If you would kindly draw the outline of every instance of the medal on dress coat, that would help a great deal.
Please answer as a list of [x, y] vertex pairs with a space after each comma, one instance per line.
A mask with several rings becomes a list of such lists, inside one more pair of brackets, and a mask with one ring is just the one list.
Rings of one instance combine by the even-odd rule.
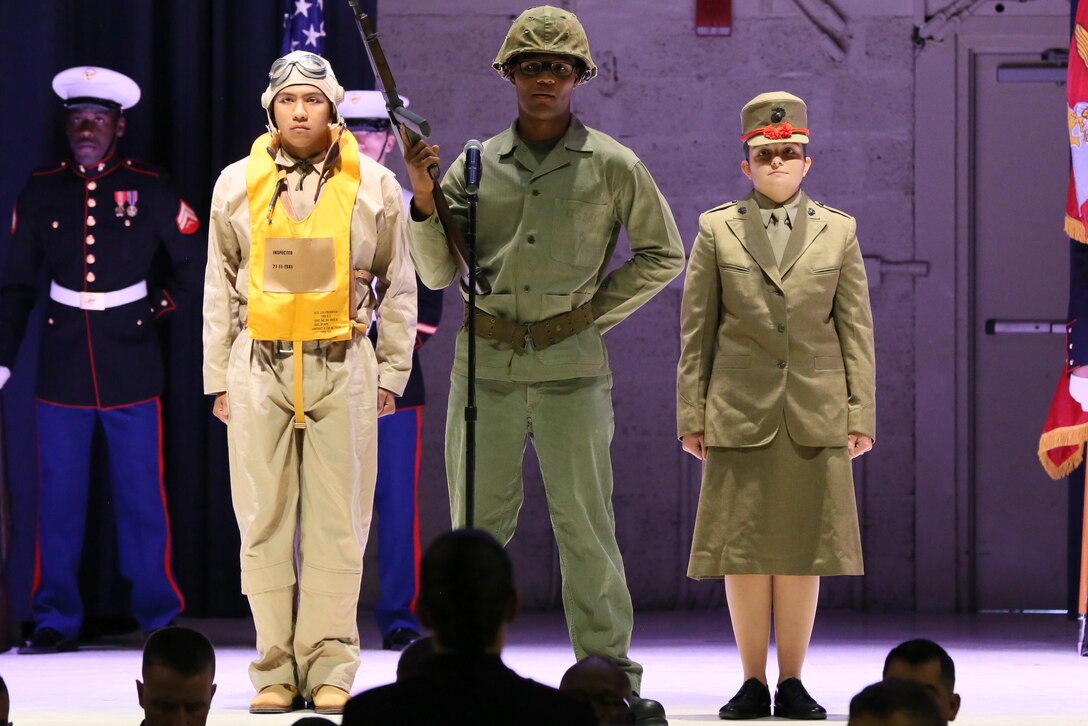
[[134, 190], [130, 191], [114, 191], [114, 198], [117, 205], [115, 209], [115, 214], [118, 218], [126, 216], [130, 217], [134, 217], [139, 213], [136, 205], [138, 198], [138, 192]]

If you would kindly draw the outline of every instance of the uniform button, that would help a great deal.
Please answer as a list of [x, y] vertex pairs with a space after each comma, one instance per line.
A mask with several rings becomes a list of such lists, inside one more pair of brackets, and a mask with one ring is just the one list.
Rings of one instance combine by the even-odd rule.
[[527, 240], [529, 244], [534, 244], [536, 240], [535, 235], [529, 235], [527, 239]]
[[93, 234], [88, 234], [85, 239], [85, 241], [87, 245], [91, 245], [95, 244], [95, 239]]
[[533, 197], [534, 196], [538, 196], [540, 195], [540, 191], [537, 189], [533, 189], [531, 193]]
[[52, 228], [55, 229], [59, 228], [59, 221], [55, 220], [51, 223]]
[[160, 300], [161, 306], [165, 307], [169, 304], [168, 300], [164, 299]]
[[531, 291], [531, 287], [527, 285], [523, 287], [523, 289], [526, 293], [527, 292]]
[[136, 324], [137, 326], [141, 326], [142, 324], [142, 320], [137, 319]]
[[54, 323], [54, 319], [50, 317], [49, 319], [48, 317], [48, 323], [49, 325], [53, 325]]
[[786, 361], [779, 361], [777, 366], [781, 369], [785, 369], [787, 365]]
[[88, 272], [86, 276], [87, 283], [88, 282], [94, 282], [96, 278], [96, 274], [92, 272]]
[[94, 264], [96, 258], [93, 254], [89, 254], [86, 256], [86, 260], [88, 264]]
[[786, 325], [779, 323], [776, 327], [777, 331], [780, 332], [785, 332], [786, 327], [784, 326]]
[[92, 208], [96, 206], [97, 202], [94, 198], [89, 198], [87, 201], [87, 206]]
[[96, 222], [95, 218], [93, 216], [89, 215], [86, 220], [87, 227], [88, 226], [95, 226]]
[[97, 168], [99, 172], [100, 171], [104, 170], [105, 166], [104, 163], [99, 163]]
[[130, 227], [131, 225], [131, 220], [127, 219], [125, 219], [124, 222], [124, 226], [126, 227]]
[[89, 180], [86, 184], [87, 189], [92, 191], [96, 189], [97, 185], [95, 181], [93, 180]]

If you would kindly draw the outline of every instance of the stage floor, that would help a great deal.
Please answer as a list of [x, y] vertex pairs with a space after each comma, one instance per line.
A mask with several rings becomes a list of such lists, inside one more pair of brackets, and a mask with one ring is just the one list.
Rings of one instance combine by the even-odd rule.
[[[950, 616], [891, 615], [832, 612], [819, 614], [804, 677], [807, 688], [829, 710], [829, 721], [845, 721], [850, 697], [868, 683], [878, 680], [886, 651], [899, 642], [912, 637], [930, 637], [943, 644], [955, 658], [963, 706], [956, 726], [1011, 726], [1088, 724], [1088, 659], [1075, 653], [1076, 623], [1055, 615], [972, 615]], [[112, 640], [71, 654], [41, 656], [0, 655], [0, 670], [11, 691], [11, 720], [19, 726], [54, 724], [138, 724], [141, 718], [134, 684], [140, 672], [140, 639], [134, 636]], [[672, 726], [718, 722], [717, 710], [739, 686], [741, 673], [725, 612], [638, 613], [631, 656], [645, 665], [644, 694], [665, 703]], [[252, 691], [245, 671], [252, 654], [252, 624], [243, 620], [182, 620], [185, 624], [207, 633], [217, 647], [219, 685], [208, 724], [290, 724], [308, 712], [280, 716], [251, 716], [246, 710]], [[513, 626], [504, 655], [506, 663], [522, 674], [555, 686], [572, 659], [564, 623], [560, 614], [525, 614]], [[369, 619], [362, 620], [363, 660], [355, 685], [356, 691], [393, 680], [397, 654], [383, 651]]]

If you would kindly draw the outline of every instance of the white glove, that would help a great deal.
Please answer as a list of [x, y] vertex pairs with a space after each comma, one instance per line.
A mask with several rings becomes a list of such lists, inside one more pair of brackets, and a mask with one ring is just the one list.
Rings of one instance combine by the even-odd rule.
[[9, 368], [5, 366], [0, 366], [0, 389], [2, 389], [10, 377], [11, 376], [11, 372]]
[[1081, 405], [1082, 410], [1088, 411], [1088, 378], [1075, 375], [1070, 375], [1069, 380], [1069, 388], [1071, 397]]

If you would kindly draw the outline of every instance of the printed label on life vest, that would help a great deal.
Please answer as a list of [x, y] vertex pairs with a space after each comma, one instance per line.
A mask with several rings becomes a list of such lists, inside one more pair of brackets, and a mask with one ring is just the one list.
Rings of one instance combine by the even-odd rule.
[[316, 238], [269, 238], [265, 240], [264, 275], [264, 291], [269, 292], [296, 293], [327, 292], [335, 290], [335, 267], [334, 240], [330, 237]]

